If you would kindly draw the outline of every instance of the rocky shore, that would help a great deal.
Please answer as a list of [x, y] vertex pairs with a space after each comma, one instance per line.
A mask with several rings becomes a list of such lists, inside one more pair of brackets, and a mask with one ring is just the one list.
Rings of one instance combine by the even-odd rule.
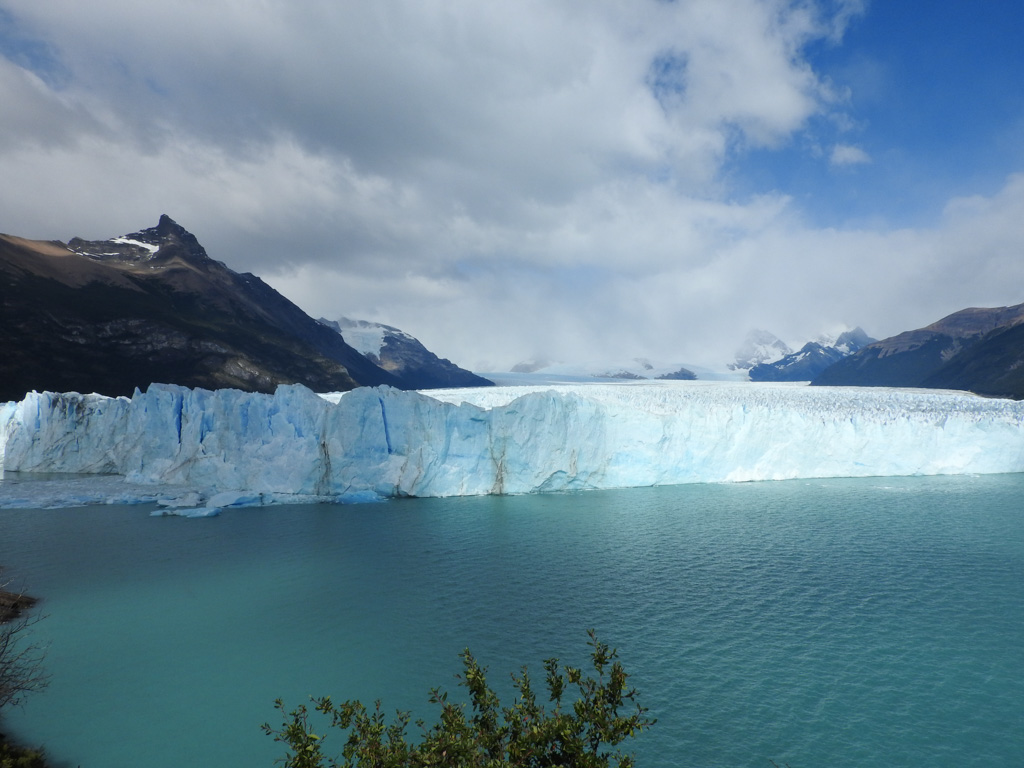
[[29, 609], [37, 603], [39, 599], [26, 595], [7, 591], [0, 588], [0, 624], [4, 623], [18, 617], [25, 610]]

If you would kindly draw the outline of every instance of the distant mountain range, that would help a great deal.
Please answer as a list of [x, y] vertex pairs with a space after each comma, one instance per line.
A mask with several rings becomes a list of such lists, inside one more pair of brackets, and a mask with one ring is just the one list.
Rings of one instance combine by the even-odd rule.
[[829, 367], [875, 341], [859, 328], [842, 333], [833, 341], [826, 339], [806, 343], [799, 351], [789, 353], [775, 361], [756, 364], [749, 369], [749, 376], [752, 381], [811, 381], [818, 377]]
[[230, 387], [248, 391], [272, 392], [279, 384], [301, 383], [317, 391], [345, 391], [361, 385], [387, 385], [408, 389], [436, 386], [436, 379], [458, 380], [448, 362], [442, 374], [426, 376], [423, 366], [387, 371], [348, 344], [337, 330], [317, 321], [253, 274], [235, 272], [210, 257], [192, 234], [165, 215], [155, 227], [105, 241], [36, 241], [0, 234], [0, 311], [5, 337], [0, 363], [0, 401], [20, 398], [29, 390], [97, 392], [108, 395], [127, 395], [156, 381], [210, 389]]
[[869, 344], [858, 352], [833, 364], [811, 382], [816, 385], [886, 386], [961, 389], [984, 395], [1024, 399], [1024, 304], [1009, 307], [964, 309], [923, 328], [905, 332], [893, 337]]
[[[431, 353], [412, 336], [391, 326], [350, 319], [316, 320], [254, 275], [237, 273], [210, 257], [192, 234], [165, 215], [155, 227], [107, 240], [36, 241], [0, 234], [0, 314], [5, 336], [0, 362], [0, 401], [19, 399], [29, 390], [76, 391], [126, 396], [155, 382], [214, 389], [227, 387], [268, 393], [284, 383], [301, 383], [317, 391], [345, 391], [359, 386], [384, 384], [409, 389], [490, 385], [489, 381]], [[928, 326], [876, 342], [858, 328], [834, 339], [809, 342], [796, 352], [766, 330], [751, 332], [729, 366], [731, 374], [759, 381], [811, 381], [816, 385], [892, 386], [961, 389], [992, 396], [1024, 398], [1024, 306], [964, 309]], [[638, 357], [623, 363], [571, 367], [537, 361], [515, 367], [537, 373], [595, 379], [696, 379], [689, 367], [656, 363]]]

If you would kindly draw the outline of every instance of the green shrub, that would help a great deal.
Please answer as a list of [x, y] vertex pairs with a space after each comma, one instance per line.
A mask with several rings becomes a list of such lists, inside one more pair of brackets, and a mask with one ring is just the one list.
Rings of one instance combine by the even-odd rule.
[[43, 750], [18, 747], [6, 742], [0, 733], [0, 768], [47, 768]]
[[[544, 661], [548, 705], [539, 703], [526, 668], [512, 678], [516, 693], [514, 704], [504, 708], [486, 681], [486, 672], [467, 649], [461, 654], [464, 670], [456, 679], [469, 692], [469, 705], [451, 703], [446, 692], [431, 690], [430, 702], [440, 707], [439, 721], [432, 725], [417, 721], [423, 736], [417, 745], [406, 740], [410, 714], [399, 712], [389, 725], [378, 701], [372, 712], [355, 699], [337, 705], [328, 697], [313, 700], [314, 710], [328, 717], [330, 727], [348, 732], [340, 759], [328, 759], [326, 765], [347, 768], [398, 768], [435, 766], [457, 768], [605, 768], [612, 765], [627, 768], [634, 764], [631, 756], [622, 752], [618, 745], [654, 724], [636, 700], [637, 692], [627, 686], [628, 677], [612, 648], [598, 641], [594, 632], [590, 631], [591, 660], [596, 676], [587, 676], [578, 668], [560, 665], [556, 657]], [[322, 768], [324, 735], [314, 732], [306, 705], [287, 712], [279, 699], [274, 705], [285, 717], [280, 730], [264, 724], [263, 731], [289, 748], [283, 762], [284, 768]], [[575, 696], [567, 697], [568, 690], [574, 690]]]

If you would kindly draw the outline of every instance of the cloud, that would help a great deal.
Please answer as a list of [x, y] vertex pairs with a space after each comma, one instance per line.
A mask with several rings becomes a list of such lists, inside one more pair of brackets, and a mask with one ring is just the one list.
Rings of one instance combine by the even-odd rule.
[[53, 92], [42, 79], [32, 71], [17, 66], [0, 57], [0, 93], [4, 97], [5, 108], [0, 113], [0, 155], [32, 147], [53, 147], [72, 144], [79, 135], [94, 133], [99, 127], [96, 121], [85, 111]]
[[[314, 151], [340, 151], [360, 168], [391, 175], [449, 174], [448, 181], [469, 186], [498, 173], [517, 192], [542, 199], [565, 192], [622, 166], [646, 170], [672, 156], [701, 168], [708, 147], [722, 146], [725, 129], [756, 145], [780, 140], [815, 110], [820, 83], [798, 56], [799, 46], [814, 34], [801, 5], [745, 0], [707, 0], [685, 3], [555, 3], [526, 0], [512, 4], [381, 2], [368, 7], [360, 4], [266, 2], [251, 7], [229, 2], [140, 4], [105, 0], [86, 9], [68, 0], [41, 3], [13, 0], [8, 4], [28, 31], [50, 39], [72, 74], [69, 91], [113, 111], [138, 139], [168, 125], [230, 150], [285, 134]], [[686, 55], [686, 93], [672, 104], [658, 103], [644, 81], [655, 57], [675, 51]]]
[[836, 144], [832, 149], [829, 160], [830, 164], [834, 166], [847, 166], [871, 163], [872, 160], [869, 154], [859, 147], [846, 144]]
[[528, 0], [501, 2], [380, 0], [373, 3], [195, 0], [142, 4], [128, 0], [6, 0], [19, 39], [49, 53], [44, 66], [12, 53], [0, 59], [0, 168], [0, 230], [37, 238], [109, 237], [152, 225], [166, 212], [194, 232], [212, 255], [238, 271], [255, 271], [315, 316], [354, 316], [396, 324], [462, 365], [508, 365], [527, 357], [644, 356], [723, 361], [750, 327], [766, 327], [797, 343], [836, 323], [863, 324], [871, 334], [896, 333], [972, 302], [1011, 302], [1011, 283], [997, 278], [1021, 238], [1011, 224], [1024, 196], [1016, 177], [995, 197], [954, 201], [935, 230], [832, 230], [811, 228], [784, 189], [737, 197], [724, 168], [742, 167], [744, 155], [797, 143], [834, 148], [818, 162], [846, 165], [871, 161], [862, 149], [813, 132], [848, 124], [845, 96], [813, 69], [803, 51], [812, 43], [836, 44], [863, 6], [854, 2], [820, 4], [798, 0], [692, 0], [688, 2]]
[[[148, 4], [103, 0], [86, 7], [69, 0], [7, 2], [23, 38], [43, 41], [67, 74], [49, 94], [50, 101], [74, 105], [76, 113], [39, 121], [73, 134], [92, 133], [101, 125], [121, 156], [172, 157], [177, 146], [194, 146], [197, 156], [214, 155], [244, 165], [279, 156], [282, 143], [360, 177], [381, 179], [479, 225], [517, 228], [614, 180], [635, 176], [666, 179], [678, 190], [701, 195], [713, 193], [718, 167], [733, 145], [764, 146], [780, 142], [821, 106], [822, 85], [799, 56], [800, 45], [820, 33], [803, 4], [749, 0], [701, 0], [685, 3], [549, 2], [477, 3], [466, 0], [438, 3], [385, 2], [361, 4], [267, 2], [252, 6], [221, 0]], [[657, 99], [648, 82], [653, 61], [678, 54], [686, 63], [673, 98]], [[18, 114], [31, 98], [5, 87], [5, 114]], [[11, 135], [36, 135], [29, 125]]]

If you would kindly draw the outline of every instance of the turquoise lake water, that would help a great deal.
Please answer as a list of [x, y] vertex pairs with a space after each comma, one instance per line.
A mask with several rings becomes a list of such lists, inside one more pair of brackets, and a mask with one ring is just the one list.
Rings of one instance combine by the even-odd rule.
[[215, 519], [150, 518], [148, 507], [99, 507], [59, 510], [0, 510], [0, 563], [44, 600], [36, 637], [47, 643], [51, 686], [5, 717], [5, 727], [25, 741], [45, 744], [58, 764], [86, 768], [270, 767], [283, 751], [257, 727], [274, 716], [274, 698], [298, 705], [310, 694], [355, 697], [429, 717], [428, 690], [439, 685], [455, 690], [459, 651], [469, 645], [501, 693], [508, 690], [507, 675], [527, 663], [539, 683], [544, 657], [585, 664], [588, 627], [615, 648], [658, 724], [632, 742], [640, 766], [793, 766], [1019, 766], [1024, 764], [1024, 474], [980, 477], [853, 479], [692, 486], [536, 496], [408, 500], [356, 506], [295, 506], [230, 511]]

